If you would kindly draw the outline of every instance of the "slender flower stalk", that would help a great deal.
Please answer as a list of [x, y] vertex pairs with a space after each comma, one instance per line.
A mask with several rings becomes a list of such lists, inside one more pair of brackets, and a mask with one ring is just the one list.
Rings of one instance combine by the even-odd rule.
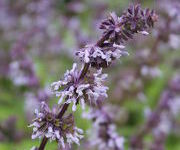
[[180, 111], [180, 101], [179, 97], [180, 89], [178, 83], [180, 81], [180, 77], [178, 73], [170, 80], [168, 88], [162, 93], [160, 100], [156, 109], [155, 110], [151, 112], [151, 111], [147, 114], [147, 118], [148, 118], [145, 124], [141, 129], [136, 135], [132, 137], [130, 144], [131, 144], [131, 149], [134, 150], [142, 150], [147, 146], [144, 141], [144, 137], [152, 132], [154, 139], [154, 143], [152, 143], [150, 149], [152, 150], [157, 149], [164, 150], [164, 143], [167, 136], [173, 128], [173, 124], [175, 119], [178, 115]]
[[[109, 67], [112, 62], [113, 61], [120, 58], [122, 56], [128, 54], [123, 45], [122, 44], [129, 39], [131, 39], [135, 33], [147, 34], [147, 28], [153, 27], [154, 23], [157, 19], [157, 16], [154, 11], [150, 11], [149, 9], [144, 10], [138, 5], [134, 5], [136, 6], [131, 6], [125, 11], [121, 17], [119, 17], [114, 13], [110, 13], [107, 19], [102, 22], [100, 27], [103, 31], [103, 35], [95, 44], [87, 45], [83, 48], [79, 50], [76, 54], [83, 64], [81, 70], [79, 71], [77, 64], [73, 64], [72, 69], [67, 71], [64, 75], [64, 79], [56, 82], [52, 83], [52, 89], [54, 93], [57, 97], [60, 97], [58, 102], [60, 110], [56, 109], [56, 111], [50, 110], [48, 106], [44, 102], [41, 106], [40, 111], [36, 111], [36, 117], [34, 121], [30, 126], [33, 126], [33, 138], [39, 138], [44, 137], [38, 150], [44, 150], [45, 147], [48, 140], [57, 140], [59, 147], [64, 147], [64, 143], [74, 143], [79, 144], [79, 139], [83, 138], [80, 134], [83, 132], [75, 126], [73, 119], [73, 114], [64, 116], [68, 108], [72, 103], [72, 110], [75, 111], [77, 104], [81, 104], [82, 108], [84, 108], [86, 103], [91, 106], [97, 105], [97, 100], [101, 97], [106, 98], [107, 96], [106, 92], [108, 88], [104, 86], [104, 82], [108, 75], [102, 73], [102, 68]], [[113, 148], [122, 147], [123, 141], [117, 138], [116, 144], [120, 141], [122, 144], [116, 146]], [[63, 126], [70, 127], [63, 131]], [[108, 127], [110, 131], [114, 131], [114, 128]], [[116, 138], [117, 134], [111, 137]], [[111, 140], [111, 147], [113, 143]]]

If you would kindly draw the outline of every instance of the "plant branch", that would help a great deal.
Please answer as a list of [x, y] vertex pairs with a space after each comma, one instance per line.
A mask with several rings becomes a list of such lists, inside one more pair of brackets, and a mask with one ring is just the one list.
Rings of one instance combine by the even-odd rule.
[[[84, 77], [87, 73], [89, 69], [90, 65], [89, 63], [85, 63], [83, 68], [80, 74], [79, 79], [83, 79]], [[57, 118], [60, 119], [62, 118], [68, 108], [69, 104], [65, 103], [64, 103], [62, 108], [60, 112], [58, 113]], [[100, 47], [103, 45], [104, 41], [105, 41], [109, 38], [110, 34], [109, 32], [108, 34], [105, 34], [104, 37], [103, 35], [101, 39], [97, 41], [96, 45]], [[37, 149], [40, 150], [44, 150], [45, 147], [48, 141], [48, 140], [49, 139], [44, 136], [39, 148]]]

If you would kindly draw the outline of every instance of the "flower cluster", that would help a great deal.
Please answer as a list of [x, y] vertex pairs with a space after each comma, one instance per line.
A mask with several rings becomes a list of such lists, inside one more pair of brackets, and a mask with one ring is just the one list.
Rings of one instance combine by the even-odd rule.
[[[107, 77], [107, 74], [102, 74], [102, 69], [98, 70], [97, 72], [92, 75], [91, 74], [86, 76], [83, 80], [79, 79], [80, 72], [79, 71], [77, 67], [77, 64], [73, 64], [73, 66], [71, 70], [70, 71], [68, 70], [64, 75], [64, 80], [62, 80], [52, 83], [51, 87], [52, 85], [53, 90], [57, 97], [60, 97], [59, 102], [58, 101], [59, 105], [63, 101], [64, 97], [68, 97], [65, 101], [65, 103], [73, 103], [72, 110], [75, 111], [77, 103], [81, 102], [80, 103], [83, 109], [85, 108], [85, 102], [92, 104], [96, 104], [96, 100], [101, 96], [102, 97], [107, 97], [107, 95], [106, 93], [108, 89], [108, 87], [104, 86], [103, 83]], [[61, 90], [63, 86], [64, 88], [65, 89]]]
[[89, 63], [94, 67], [98, 68], [99, 67], [106, 67], [110, 65], [113, 59], [114, 60], [119, 58], [123, 55], [127, 55], [129, 53], [123, 49], [125, 48], [122, 44], [123, 42], [128, 40], [130, 38], [132, 39], [134, 34], [137, 33], [141, 33], [145, 35], [149, 34], [144, 30], [148, 27], [153, 27], [154, 22], [157, 20], [157, 16], [154, 12], [147, 9], [143, 11], [140, 6], [140, 5], [130, 7], [120, 18], [114, 12], [110, 14], [108, 18], [104, 21], [101, 24], [100, 29], [104, 30], [104, 36], [102, 39], [104, 40], [103, 43], [100, 39], [97, 44], [87, 45], [82, 49], [81, 49], [75, 53], [80, 59], [82, 61], [85, 63]]
[[161, 70], [157, 67], [151, 67], [144, 65], [143, 67], [142, 65], [141, 72], [142, 76], [144, 76], [148, 77], [148, 76], [153, 78], [158, 77], [162, 75]]
[[36, 93], [32, 92], [26, 92], [25, 95], [25, 106], [24, 106], [27, 117], [29, 120], [33, 120], [32, 119], [34, 115], [34, 113], [33, 113], [35, 109], [39, 108], [39, 104], [40, 105], [42, 101], [48, 102], [50, 97], [51, 97], [51, 94], [49, 89], [47, 88], [43, 89], [37, 89]]
[[109, 17], [105, 20], [104, 20], [100, 26], [100, 30], [101, 28], [103, 30], [105, 35], [110, 34], [110, 40], [116, 41], [117, 43], [121, 43], [128, 40], [129, 38], [132, 39], [134, 33], [141, 33], [145, 35], [149, 34], [147, 33], [149, 32], [145, 31], [148, 27], [153, 27], [154, 23], [157, 19], [157, 16], [153, 10], [152, 11], [148, 9], [142, 10], [142, 9], [139, 4], [134, 6], [130, 6], [124, 13], [121, 17], [119, 17], [113, 12], [114, 13], [110, 13]]
[[[134, 42], [137, 47], [142, 46], [144, 47], [137, 50], [136, 50], [135, 54], [129, 64], [129, 65], [122, 69], [122, 67], [120, 70], [117, 76], [115, 76], [114, 81], [119, 84], [117, 84], [115, 88], [115, 93], [111, 94], [116, 98], [112, 99], [115, 100], [117, 104], [121, 101], [122, 101], [127, 98], [136, 96], [137, 100], [141, 100], [144, 96], [146, 97], [144, 89], [144, 87], [148, 86], [150, 80], [164, 76], [162, 71], [160, 68], [160, 64], [165, 63], [164, 55], [165, 56], [168, 52], [169, 54], [169, 49], [178, 49], [178, 47], [179, 31], [180, 24], [178, 22], [179, 14], [179, 2], [175, 0], [171, 2], [158, 0], [158, 4], [156, 10], [160, 12], [161, 14], [160, 21], [158, 21], [157, 27], [153, 32], [154, 40], [150, 39], [150, 40], [145, 39], [139, 40], [140, 37], [138, 37], [136, 42]], [[122, 82], [129, 83], [127, 82], [132, 81], [132, 85], [136, 85], [136, 83], [138, 83], [136, 87], [137, 88], [131, 88], [134, 86], [129, 86], [126, 83], [127, 87], [125, 91], [124, 88], [124, 83], [122, 87]], [[125, 75], [123, 82], [120, 76], [121, 74], [123, 75], [124, 73], [129, 75]], [[131, 80], [125, 76], [130, 76], [129, 74], [130, 74], [131, 73], [133, 77], [130, 78]], [[142, 41], [147, 44], [142, 45]], [[129, 73], [126, 73], [127, 71], [125, 70], [128, 70]], [[165, 30], [169, 32], [164, 32]], [[142, 98], [142, 94], [144, 95]], [[140, 41], [139, 43], [137, 42]]]
[[9, 69], [9, 75], [12, 80], [13, 81], [15, 85], [20, 86], [37, 86], [39, 83], [38, 79], [35, 74], [34, 67], [32, 63], [29, 59], [25, 59], [27, 60], [15, 61], [14, 61], [10, 64]]
[[107, 112], [106, 107], [104, 107], [100, 109], [91, 109], [88, 114], [84, 114], [84, 118], [85, 117], [89, 119], [94, 120], [93, 125], [93, 131], [91, 135], [90, 144], [92, 146], [98, 146], [98, 149], [101, 150], [122, 150], [124, 149], [123, 144], [124, 146], [124, 138], [119, 136], [116, 131], [116, 126], [112, 123], [112, 119], [110, 115]]
[[77, 128], [74, 124], [74, 119], [72, 114], [65, 116], [61, 119], [58, 119], [57, 115], [56, 117], [57, 112], [55, 111], [58, 111], [54, 108], [51, 110], [45, 102], [43, 102], [42, 101], [39, 112], [37, 109], [35, 111], [36, 117], [30, 127], [33, 127], [33, 131], [32, 138], [33, 139], [44, 137], [44, 136], [48, 138], [52, 141], [54, 140], [58, 141], [60, 148], [62, 145], [63, 149], [65, 146], [65, 142], [66, 142], [70, 145], [73, 143], [79, 144], [79, 139], [83, 138], [82, 134], [83, 132], [81, 129]]
[[98, 67], [105, 67], [111, 64], [112, 60], [119, 59], [121, 56], [128, 55], [128, 52], [123, 49], [126, 48], [122, 45], [118, 45], [114, 43], [113, 45], [109, 45], [108, 47], [102, 48], [95, 45], [87, 45], [82, 49], [76, 52], [76, 54], [83, 62], [88, 63], [92, 63], [90, 64], [94, 67], [100, 68]]

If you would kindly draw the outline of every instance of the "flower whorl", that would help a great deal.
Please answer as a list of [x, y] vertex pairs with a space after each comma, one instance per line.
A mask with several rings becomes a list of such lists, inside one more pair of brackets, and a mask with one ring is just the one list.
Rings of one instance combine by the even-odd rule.
[[151, 11], [148, 9], [143, 10], [140, 6], [141, 5], [134, 5], [136, 6], [131, 6], [125, 11], [121, 17], [118, 17], [114, 12], [110, 13], [108, 18], [101, 23], [100, 28], [101, 29], [104, 31], [104, 34], [110, 34], [110, 40], [112, 41], [116, 41], [116, 43], [123, 43], [123, 41], [127, 41], [129, 38], [132, 39], [134, 34], [139, 32], [143, 34], [149, 34], [144, 30], [147, 29], [149, 27], [153, 27], [154, 23], [157, 19], [157, 16], [153, 10]]
[[102, 48], [95, 45], [87, 45], [83, 48], [76, 52], [76, 54], [83, 62], [87, 63], [91, 63], [91, 66], [96, 68], [105, 67], [109, 66], [113, 60], [118, 59], [122, 56], [127, 55], [128, 55], [128, 52], [123, 49], [126, 48], [122, 45], [118, 45], [114, 43], [112, 44], [107, 41], [106, 45], [107, 45], [106, 47]]
[[48, 138], [52, 141], [55, 140], [58, 142], [59, 146], [64, 148], [65, 146], [65, 142], [66, 142], [70, 145], [73, 143], [75, 143], [79, 145], [79, 139], [80, 139], [84, 136], [80, 135], [84, 132], [82, 130], [76, 127], [74, 122], [74, 118], [72, 114], [67, 115], [60, 119], [56, 116], [57, 113], [55, 108], [54, 108], [51, 110], [45, 102], [42, 102], [39, 110], [36, 109], [35, 112], [36, 118], [32, 121], [35, 121], [29, 126], [34, 128], [33, 129], [32, 139], [40, 138], [44, 136]]
[[[73, 103], [72, 110], [75, 111], [76, 109], [76, 105], [80, 102], [81, 105], [84, 110], [85, 105], [85, 101], [86, 102], [90, 104], [96, 104], [96, 100], [101, 96], [103, 97], [107, 97], [107, 95], [106, 93], [108, 89], [108, 87], [104, 86], [103, 83], [106, 78], [107, 78], [107, 74], [102, 74], [102, 69], [98, 70], [97, 72], [93, 74], [89, 73], [89, 75], [86, 75], [84, 79], [80, 79], [79, 76], [80, 73], [77, 67], [77, 64], [73, 64], [73, 68], [69, 71], [66, 72], [64, 76], [64, 80], [62, 80], [52, 83], [51, 87], [52, 85], [53, 90], [57, 97], [60, 97], [58, 104], [62, 103], [62, 102], [65, 97], [69, 97], [65, 100], [65, 103]], [[61, 88], [64, 87], [64, 88], [62, 91]]]

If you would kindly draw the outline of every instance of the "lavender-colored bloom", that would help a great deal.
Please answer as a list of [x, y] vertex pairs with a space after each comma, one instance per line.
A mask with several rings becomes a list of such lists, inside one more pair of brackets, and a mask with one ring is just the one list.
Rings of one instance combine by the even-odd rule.
[[153, 78], [158, 77], [160, 77], [162, 74], [161, 70], [157, 67], [151, 67], [144, 65], [143, 67], [142, 65], [141, 72], [142, 76], [149, 76]]
[[155, 134], [157, 136], [163, 133], [163, 134], [167, 134], [165, 135], [169, 134], [172, 126], [172, 123], [170, 119], [168, 118], [170, 118], [169, 114], [164, 112], [164, 113], [161, 114], [159, 123], [157, 125], [153, 130], [153, 134]]
[[73, 68], [69, 71], [69, 69], [64, 75], [64, 80], [62, 80], [52, 83], [53, 90], [57, 97], [60, 97], [58, 104], [62, 103], [62, 102], [65, 97], [69, 97], [65, 100], [65, 103], [73, 103], [72, 110], [75, 111], [76, 109], [76, 104], [80, 102], [81, 105], [84, 110], [85, 105], [86, 101], [88, 103], [96, 103], [96, 101], [100, 96], [107, 97], [106, 90], [107, 92], [108, 87], [104, 86], [103, 83], [105, 80], [107, 76], [106, 74], [102, 74], [102, 69], [98, 70], [97, 73], [92, 74], [94, 75], [86, 76], [85, 79], [81, 80], [79, 78], [80, 73], [77, 67], [77, 64], [73, 64]]
[[147, 35], [148, 33], [149, 32], [145, 31], [147, 27], [153, 27], [154, 23], [157, 19], [157, 17], [154, 11], [150, 11], [149, 9], [142, 10], [142, 9], [139, 4], [134, 6], [130, 6], [124, 13], [121, 17], [118, 17], [114, 12], [109, 15], [108, 19], [107, 19], [104, 21], [102, 23], [100, 27], [104, 32], [105, 35], [110, 34], [110, 37], [116, 41], [118, 43], [123, 43], [121, 42], [126, 41], [130, 38], [132, 38], [134, 33], [138, 33], [139, 32], [142, 34]]
[[169, 84], [169, 87], [174, 91], [178, 91], [176, 92], [180, 91], [180, 75], [178, 74], [176, 74], [172, 79]]
[[180, 46], [180, 36], [179, 35], [171, 34], [169, 38], [169, 45], [174, 49], [178, 49]]
[[[76, 53], [84, 64], [81, 70], [78, 69], [77, 64], [73, 64], [72, 69], [67, 71], [64, 75], [64, 79], [56, 82], [52, 83], [52, 88], [55, 95], [60, 98], [59, 100], [59, 104], [62, 103], [58, 111], [54, 109], [51, 111], [48, 106], [44, 103], [41, 104], [40, 112], [36, 111], [36, 118], [31, 126], [33, 126], [33, 133], [32, 138], [39, 138], [43, 136], [42, 142], [39, 148], [44, 149], [48, 140], [57, 140], [61, 147], [65, 147], [65, 143], [69, 143], [70, 145], [73, 143], [79, 144], [79, 139], [83, 138], [81, 137], [82, 130], [78, 129], [74, 124], [73, 116], [71, 115], [64, 116], [70, 104], [72, 103], [72, 110], [75, 111], [76, 109], [76, 105], [80, 103], [83, 108], [85, 103], [92, 104], [97, 104], [98, 109], [93, 112], [94, 118], [93, 116], [94, 123], [98, 130], [97, 133], [97, 141], [99, 145], [99, 149], [116, 150], [123, 150], [124, 137], [119, 137], [116, 132], [110, 116], [103, 109], [100, 105], [98, 99], [100, 97], [103, 99], [107, 97], [107, 87], [103, 85], [103, 83], [108, 75], [102, 73], [102, 67], [108, 67], [112, 61], [127, 53], [126, 51], [123, 51], [124, 46], [120, 45], [125, 41], [132, 37], [133, 33], [149, 34], [144, 30], [148, 27], [152, 27], [155, 20], [156, 20], [156, 16], [154, 12], [149, 10], [143, 11], [139, 11], [141, 10], [139, 5], [131, 8], [120, 18], [116, 17], [112, 12], [111, 16], [113, 17], [106, 19], [109, 20], [102, 23], [107, 27], [103, 28], [101, 25], [101, 29], [105, 29], [104, 34], [95, 45], [88, 45]], [[106, 24], [108, 21], [114, 25], [112, 32], [109, 32], [108, 24]], [[90, 67], [95, 67], [95, 71]], [[61, 102], [64, 100], [64, 103]]]
[[172, 114], [172, 115], [177, 116], [178, 116], [178, 115], [180, 112], [180, 95], [177, 95], [176, 98], [175, 96], [173, 100], [169, 102], [170, 110]]
[[33, 111], [38, 108], [39, 108], [39, 104], [41, 103], [37, 100], [37, 98], [34, 93], [29, 92], [25, 94], [25, 104], [24, 109], [26, 113], [28, 120], [33, 120], [31, 119], [35, 116], [34, 115]]
[[24, 71], [23, 73], [20, 69], [20, 66], [18, 62], [12, 62], [10, 65], [10, 73], [9, 71], [10, 77], [13, 81], [15, 85], [27, 85], [28, 84], [28, 80], [27, 76], [24, 75]]
[[49, 94], [51, 94], [49, 89], [47, 88], [43, 89], [38, 89], [36, 93], [32, 92], [29, 92], [25, 93], [25, 111], [27, 115], [27, 117], [29, 120], [33, 120], [32, 119], [34, 115], [34, 113], [33, 113], [35, 109], [39, 108], [41, 102], [43, 101], [47, 102], [49, 99], [51, 95]]
[[32, 86], [30, 87], [34, 86], [34, 87], [38, 86], [39, 82], [37, 76], [36, 77], [35, 72], [33, 64], [29, 58], [25, 58], [23, 59], [18, 61], [14, 61], [10, 63], [9, 68], [9, 75], [12, 80], [13, 81], [15, 85], [20, 86]]
[[44, 137], [44, 136], [48, 138], [52, 141], [56, 140], [58, 142], [59, 146], [64, 148], [65, 147], [65, 143], [68, 143], [70, 147], [72, 143], [75, 143], [79, 145], [79, 139], [83, 138], [83, 131], [75, 126], [74, 123], [74, 119], [72, 114], [65, 116], [61, 119], [58, 119], [56, 115], [57, 113], [55, 108], [54, 108], [51, 110], [45, 102], [42, 102], [40, 108], [40, 110], [35, 110], [36, 117], [33, 121], [33, 123], [28, 127], [33, 127], [33, 131], [32, 138], [33, 139]]
[[100, 109], [91, 109], [88, 114], [84, 113], [83, 115], [85, 118], [93, 120], [93, 126], [90, 136], [91, 134], [90, 141], [90, 145], [93, 146], [97, 146], [99, 150], [123, 150], [124, 148], [124, 143], [125, 139], [117, 134], [115, 125], [112, 122], [112, 120], [110, 116], [106, 111], [105, 107], [104, 107]]
[[[99, 47], [94, 45], [87, 45], [82, 49], [76, 52], [76, 54], [81, 60], [82, 61], [86, 63], [91, 63], [91, 65], [97, 67], [101, 67], [108, 66], [113, 60], [118, 59], [122, 56], [124, 55], [128, 55], [128, 52], [123, 49], [126, 48], [122, 45], [118, 45], [114, 43], [113, 45], [110, 45], [104, 48]], [[108, 42], [107, 43], [108, 45]]]

